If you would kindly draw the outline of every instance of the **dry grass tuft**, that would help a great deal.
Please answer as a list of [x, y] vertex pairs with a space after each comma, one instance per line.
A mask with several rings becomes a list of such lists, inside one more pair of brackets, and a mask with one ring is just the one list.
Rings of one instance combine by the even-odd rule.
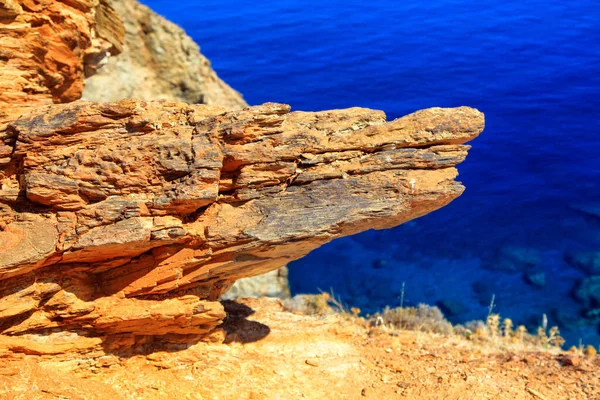
[[451, 323], [447, 321], [438, 307], [420, 304], [416, 307], [412, 307], [385, 308], [383, 312], [377, 313], [369, 318], [369, 322], [375, 327], [382, 326], [387, 329], [414, 330], [449, 335], [453, 333], [453, 328]]

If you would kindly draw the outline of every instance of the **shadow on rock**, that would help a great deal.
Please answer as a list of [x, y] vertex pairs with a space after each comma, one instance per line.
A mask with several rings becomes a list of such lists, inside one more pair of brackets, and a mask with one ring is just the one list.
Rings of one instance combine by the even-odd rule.
[[246, 343], [254, 342], [264, 338], [270, 333], [270, 329], [267, 325], [254, 321], [247, 320], [248, 317], [256, 312], [246, 305], [230, 300], [226, 300], [222, 302], [227, 315], [222, 327], [227, 333], [224, 343], [228, 344], [233, 342]]

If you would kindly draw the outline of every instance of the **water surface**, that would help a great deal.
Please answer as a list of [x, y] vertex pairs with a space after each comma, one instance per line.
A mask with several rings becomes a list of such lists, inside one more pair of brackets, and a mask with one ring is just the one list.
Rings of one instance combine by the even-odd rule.
[[[565, 249], [600, 250], [600, 222], [569, 207], [574, 203], [600, 203], [600, 4], [595, 0], [566, 1], [446, 0], [392, 2], [380, 0], [247, 2], [236, 0], [186, 1], [145, 0], [155, 10], [183, 27], [198, 42], [220, 76], [254, 105], [269, 101], [288, 103], [296, 110], [319, 110], [357, 106], [384, 110], [390, 119], [430, 106], [473, 106], [486, 113], [486, 130], [474, 143], [466, 162], [460, 166], [460, 179], [467, 187], [465, 194], [449, 206], [413, 222], [388, 231], [366, 233], [329, 244], [291, 265], [292, 290], [299, 292], [333, 289], [348, 303], [370, 311], [386, 305], [397, 305], [401, 283], [405, 282], [406, 300], [412, 303], [458, 299], [467, 310], [452, 317], [457, 322], [487, 315], [486, 297], [496, 294], [497, 311], [533, 328], [546, 312], [552, 324], [560, 313], [579, 318], [582, 310], [569, 294], [586, 275], [563, 262]], [[541, 254], [537, 268], [545, 273], [547, 284], [542, 288], [526, 283], [522, 273], [490, 270], [500, 248], [511, 245], [530, 249]], [[598, 346], [597, 320], [585, 320], [579, 327], [572, 325], [565, 331], [572, 342], [581, 337]]]

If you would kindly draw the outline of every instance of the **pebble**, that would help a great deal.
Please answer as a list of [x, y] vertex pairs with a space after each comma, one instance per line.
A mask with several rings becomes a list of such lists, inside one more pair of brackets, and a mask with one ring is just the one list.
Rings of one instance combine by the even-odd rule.
[[581, 362], [581, 358], [577, 356], [571, 355], [565, 355], [561, 360], [562, 365], [578, 366]]

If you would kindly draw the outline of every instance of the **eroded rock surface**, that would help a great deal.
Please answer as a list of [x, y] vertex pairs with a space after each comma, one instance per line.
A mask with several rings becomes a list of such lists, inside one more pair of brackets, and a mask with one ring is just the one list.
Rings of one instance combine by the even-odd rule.
[[220, 79], [212, 68], [209, 60], [201, 53], [198, 46], [180, 27], [166, 20], [135, 0], [114, 0], [111, 4], [123, 21], [126, 31], [123, 52], [117, 57], [110, 57], [98, 71], [86, 81], [82, 98], [94, 101], [115, 101], [127, 98], [139, 98], [145, 100], [163, 99], [196, 104], [220, 105], [230, 109], [240, 109], [247, 105], [240, 94]]
[[483, 130], [483, 114], [471, 108], [426, 109], [388, 123], [383, 112], [359, 108], [318, 112], [292, 112], [287, 105], [271, 103], [230, 112], [226, 107], [162, 101], [124, 100], [112, 103], [78, 101], [86, 72], [92, 74], [108, 53], [121, 51], [123, 28], [117, 15], [105, 0], [31, 1], [0, 1], [1, 44], [0, 111], [0, 356], [5, 351], [33, 354], [60, 354], [72, 352], [117, 353], [157, 342], [183, 344], [206, 339], [222, 340], [225, 311], [218, 298], [238, 279], [272, 271], [335, 238], [369, 229], [390, 228], [443, 206], [463, 193], [454, 166], [465, 159], [469, 146], [463, 145]]
[[[2, 122], [16, 117], [28, 109], [42, 105], [76, 100], [80, 98], [82, 93], [86, 69], [93, 71], [100, 62], [110, 54], [118, 54], [122, 49], [124, 30], [122, 23], [107, 0], [73, 0], [61, 2], [48, 0], [27, 1], [23, 0], [2, 0], [0, 6], [0, 139], [5, 142], [1, 127]], [[6, 149], [0, 149], [0, 159], [7, 157]]]
[[[357, 108], [313, 113], [294, 112], [286, 105], [271, 103], [234, 112], [217, 107], [158, 101], [127, 100], [115, 103], [78, 102], [43, 107], [7, 125], [17, 140], [12, 158], [19, 167], [5, 182], [0, 193], [2, 227], [0, 265], [2, 292], [0, 321], [4, 334], [24, 334], [52, 328], [88, 329], [94, 332], [185, 335], [213, 331], [223, 314], [219, 303], [213, 302], [238, 279], [274, 270], [332, 239], [372, 228], [385, 229], [423, 215], [450, 202], [462, 193], [454, 166], [464, 160], [469, 146], [462, 144], [478, 135], [483, 127], [483, 115], [467, 107], [452, 109], [430, 108], [387, 123], [383, 112]], [[150, 316], [178, 321], [146, 328]], [[155, 310], [126, 319], [129, 308]], [[180, 305], [164, 308], [165, 297]], [[201, 321], [199, 330], [190, 328]]]

